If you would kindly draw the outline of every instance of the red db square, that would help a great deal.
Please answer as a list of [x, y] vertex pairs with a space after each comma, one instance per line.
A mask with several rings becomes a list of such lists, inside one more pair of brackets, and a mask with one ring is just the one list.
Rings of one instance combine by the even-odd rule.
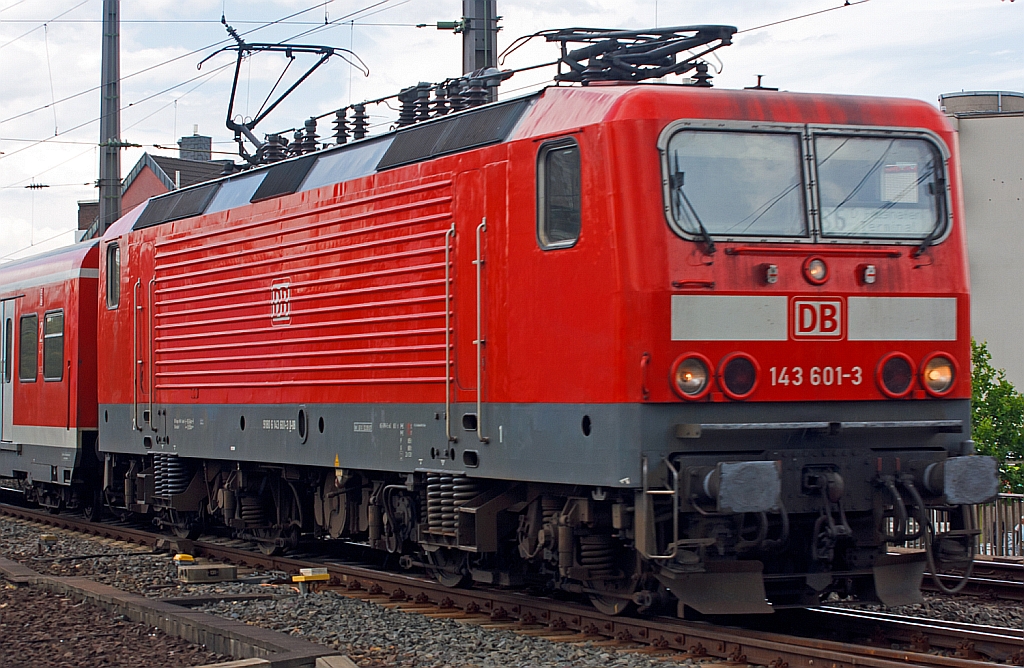
[[791, 331], [794, 339], [842, 339], [844, 330], [843, 325], [843, 300], [810, 300], [796, 299], [792, 301], [791, 320]]

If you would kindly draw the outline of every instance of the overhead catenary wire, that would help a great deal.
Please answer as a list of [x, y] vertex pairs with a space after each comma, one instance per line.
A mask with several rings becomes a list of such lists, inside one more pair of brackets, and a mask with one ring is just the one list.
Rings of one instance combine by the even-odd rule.
[[[855, 0], [853, 1], [848, 1], [842, 5], [800, 15], [777, 21], [772, 22], [738, 31], [739, 33], [749, 32], [766, 28], [802, 19], [851, 6], [865, 3], [870, 0]], [[325, 15], [325, 23], [321, 24], [318, 21], [315, 25], [312, 21], [307, 23], [315, 27], [308, 30], [288, 38], [286, 41], [297, 39], [300, 37], [340, 25], [344, 19], [336, 19], [333, 21], [327, 21]], [[128, 75], [122, 79], [141, 74], [145, 71], [148, 71], [181, 59], [202, 50], [201, 48], [188, 54], [184, 54], [164, 62], [155, 65], [135, 73]], [[194, 78], [176, 85], [159, 93], [144, 98], [128, 105], [128, 107], [147, 101], [159, 95], [196, 80], [200, 77], [196, 77]], [[53, 91], [51, 89], [51, 102], [49, 105], [45, 105], [33, 111], [37, 111], [45, 108], [54, 106], [58, 103], [81, 95], [92, 91], [86, 91], [64, 98], [60, 101], [54, 99]], [[252, 32], [275, 24], [292, 23], [299, 25], [308, 24], [305, 22], [300, 22], [298, 21], [290, 22], [285, 19], [279, 19], [279, 20], [261, 25], [260, 27], [248, 32]], [[349, 16], [369, 11], [381, 5], [387, 4], [390, 0], [383, 0], [380, 2], [375, 3], [354, 12]], [[290, 16], [295, 16], [304, 12], [322, 7], [326, 8], [326, 5], [333, 0], [328, 0], [325, 2], [320, 2], [314, 7], [303, 10]], [[374, 14], [406, 4], [410, 0], [404, 0], [388, 7], [384, 7], [369, 15]], [[536, 84], [532, 84], [518, 88], [507, 92], [514, 92], [535, 86], [542, 85], [540, 82]], [[424, 24], [381, 24], [379, 25], [410, 26], [421, 26]], [[13, 4], [0, 10], [0, 12], [4, 11], [16, 5], [21, 4], [25, 0], [20, 0]], [[360, 25], [374, 25], [376, 24], [363, 23], [359, 23], [355, 21], [346, 21], [353, 26], [358, 23]], [[209, 74], [219, 72], [221, 68], [218, 68], [208, 73]], [[0, 123], [15, 119], [15, 116], [9, 119], [0, 120]], [[76, 142], [56, 141], [54, 143], [74, 143]], [[88, 1], [84, 0], [72, 10]], [[239, 24], [245, 24], [250, 23], [245, 21], [240, 21]], [[73, 130], [82, 127], [83, 124], [71, 129]], [[29, 148], [27, 147], [14, 152], [16, 153]], [[26, 141], [28, 140], [23, 140], [11, 139], [11, 141]], [[34, 113], [31, 111], [19, 115], [19, 117], [28, 113]], [[56, 129], [56, 114], [55, 116], [55, 131]], [[10, 255], [1, 257], [0, 259], [8, 257]], [[61, 22], [72, 22], [70, 20]], [[216, 43], [219, 44], [224, 43], [222, 42], [224, 41]], [[147, 118], [153, 115], [151, 114], [145, 118]], [[83, 144], [88, 144], [85, 142], [80, 142]], [[203, 47], [207, 49], [211, 47]], [[73, 184], [65, 184], [69, 186]], [[215, 44], [210, 46], [217, 46]], [[97, 90], [94, 88], [90, 90]], [[194, 21], [197, 23], [200, 21]], [[185, 21], [180, 21], [184, 23]]]
[[739, 34], [762, 29], [822, 14], [869, 2], [871, 0], [845, 0], [844, 4], [780, 20], [740, 30], [734, 34]]
[[56, 111], [56, 105], [53, 103], [55, 99], [52, 70], [48, 45], [48, 29], [46, 24], [44, 24], [44, 44], [51, 97], [51, 108], [53, 113], [54, 125], [54, 136], [59, 135]]
[[5, 7], [1, 8], [0, 9], [0, 13], [2, 13], [19, 5], [26, 1], [27, 0], [17, 0], [17, 1]]
[[[210, 71], [201, 77], [195, 77], [191, 81], [201, 78], [205, 79], [184, 93], [181, 97], [170, 102], [122, 129], [126, 130], [130, 130], [150, 118], [154, 115], [176, 103], [178, 99], [183, 98], [203, 85], [214, 78], [215, 75], [229, 67], [230, 64], [221, 67]], [[31, 176], [16, 182], [7, 186], [0, 187], [2, 189], [17, 187], [26, 182], [83, 156], [95, 149], [96, 144], [91, 142], [79, 142], [92, 146], [89, 150], [77, 154], [68, 159], [47, 168]]]
[[37, 245], [40, 245], [48, 242], [74, 231], [74, 229], [62, 231], [52, 236], [35, 243], [34, 241], [28, 246], [26, 246], [2, 256], [0, 256], [0, 260], [4, 260], [14, 256]]
[[[231, 66], [231, 62], [224, 65], [192, 78], [184, 82], [182, 82], [157, 93], [148, 96], [122, 107], [123, 110], [163, 94], [181, 86], [202, 78], [213, 75]], [[337, 20], [344, 20], [358, 15], [363, 12], [376, 8], [391, 1], [392, 0], [379, 0], [379, 1], [367, 6], [350, 13]], [[12, 152], [0, 155], [0, 160], [20, 153], [33, 147], [52, 140], [54, 138], [50, 137], [42, 140], [37, 141]], [[78, 125], [64, 132], [64, 134], [72, 132], [98, 120], [100, 120], [97, 118]], [[176, 100], [172, 102], [146, 117], [145, 117], [138, 122], [140, 122], [153, 115], [167, 106], [176, 103]], [[40, 174], [44, 173], [71, 160], [68, 160], [53, 166], [44, 170]], [[301, 12], [294, 13], [285, 18], [285, 19], [293, 17], [311, 9], [307, 8]], [[24, 182], [27, 179], [22, 179], [24, 180], [11, 184], [16, 186]], [[79, 157], [85, 153], [73, 157], [72, 159]], [[242, 34], [246, 34], [256, 31], [254, 30]], [[327, 2], [331, 2], [334, 0], [327, 0]], [[177, 58], [172, 60], [180, 59], [180, 57]], [[295, 39], [294, 35], [291, 39]], [[323, 5], [318, 5], [315, 8]], [[128, 127], [134, 127], [135, 123], [134, 125]], [[404, 3], [398, 3], [403, 5]], [[265, 25], [260, 27], [266, 27]], [[134, 74], [142, 73], [141, 72], [136, 73]]]
[[0, 45], [0, 50], [16, 42], [41, 28], [45, 28], [46, 24], [50, 23], [88, 3], [91, 0], [83, 0], [81, 2], [51, 19], [42, 23], [13, 39]]
[[[220, 24], [220, 19], [121, 19], [120, 24]], [[12, 19], [3, 21], [3, 23], [42, 23], [91, 24], [102, 23], [102, 19], [66, 19], [46, 21], [39, 19]], [[407, 23], [403, 22], [375, 23], [356, 21], [355, 24], [359, 26], [382, 26], [428, 28], [436, 27], [433, 22]], [[279, 21], [275, 25], [290, 25], [323, 26], [324, 22], [314, 21]], [[231, 20], [232, 25], [252, 25], [265, 23], [264, 21], [254, 20]], [[348, 24], [349, 20], [343, 23]]]
[[[191, 56], [231, 42], [231, 38], [226, 38], [168, 59], [121, 77], [121, 82]], [[324, 3], [319, 1], [317, 4], [298, 11], [276, 20], [267, 22], [252, 29], [239, 33], [244, 36], [283, 22], [305, 13], [321, 8]], [[49, 108], [49, 103], [14, 115], [0, 120], [0, 125]], [[93, 92], [99, 90], [101, 86], [94, 86], [90, 88], [57, 100], [53, 104], [59, 104]], [[359, 14], [368, 8], [364, 8], [355, 11], [342, 18], [348, 18]], [[367, 7], [372, 8], [381, 3], [377, 2]], [[335, 0], [326, 0], [327, 3]], [[386, 2], [391, 0], [382, 0]]]
[[[226, 64], [208, 71], [155, 93], [149, 95], [127, 105], [120, 107], [121, 112], [125, 110], [171, 91], [182, 86], [192, 82], [215, 74], [233, 65], [233, 63]], [[18, 149], [14, 151], [0, 156], [0, 160], [4, 160], [41, 144], [50, 142], [54, 137], [47, 137], [27, 146]], [[81, 123], [71, 128], [56, 136], [62, 136], [100, 120], [101, 118], [97, 117]]]

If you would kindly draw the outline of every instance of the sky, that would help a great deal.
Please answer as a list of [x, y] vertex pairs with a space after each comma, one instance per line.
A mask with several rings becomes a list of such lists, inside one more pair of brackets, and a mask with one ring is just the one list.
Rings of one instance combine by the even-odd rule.
[[[964, 90], [1024, 91], [1024, 0], [850, 0], [730, 0], [496, 0], [500, 19], [499, 51], [517, 37], [546, 29], [576, 26], [627, 29], [706, 24], [734, 25], [740, 30], [733, 43], [710, 58], [716, 87], [737, 88], [753, 85], [761, 73], [764, 85], [791, 91], [910, 97], [936, 104], [939, 94]], [[436, 82], [461, 74], [462, 36], [436, 29], [436, 22], [456, 20], [463, 14], [461, 0], [150, 0], [121, 3], [122, 140], [142, 145], [121, 152], [122, 177], [147, 152], [177, 157], [177, 139], [194, 131], [213, 137], [215, 158], [231, 158], [236, 150], [225, 121], [235, 54], [219, 53], [197, 70], [198, 63], [225, 44], [221, 15], [250, 41], [279, 42], [313, 29], [292, 42], [350, 48], [370, 69], [368, 78], [337, 57], [324, 65], [258, 127], [257, 134], [301, 126], [303, 119], [355, 102], [389, 95], [420, 81]], [[0, 263], [73, 243], [78, 201], [97, 199], [102, 0], [0, 0]], [[235, 112], [254, 116], [287, 63], [283, 54], [262, 54], [243, 63]], [[555, 46], [535, 40], [506, 59], [503, 68], [519, 68], [556, 59]], [[549, 83], [553, 67], [520, 73], [503, 84], [501, 96], [520, 95]], [[379, 106], [371, 110], [371, 122], [386, 131], [395, 114]], [[311, 61], [298, 58], [282, 79], [285, 86]]]

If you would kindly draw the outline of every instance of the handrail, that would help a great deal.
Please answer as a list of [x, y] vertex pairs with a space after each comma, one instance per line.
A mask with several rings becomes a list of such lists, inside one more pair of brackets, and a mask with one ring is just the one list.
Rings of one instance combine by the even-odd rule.
[[[678, 552], [679, 542], [679, 472], [666, 457], [663, 461], [672, 476], [672, 490], [650, 490], [648, 486], [648, 457], [642, 456], [642, 479], [643, 503], [647, 504], [647, 497], [651, 495], [668, 494], [672, 495], [673, 513], [673, 540], [669, 548], [669, 552], [663, 555], [649, 554], [641, 550], [641, 555], [645, 558], [651, 560], [670, 560], [675, 558]], [[647, 527], [637, 527], [637, 531], [644, 531]], [[650, 520], [653, 521], [653, 514]]]
[[457, 440], [452, 436], [451, 423], [451, 373], [452, 369], [451, 358], [451, 270], [450, 259], [451, 245], [449, 237], [453, 243], [455, 236], [455, 224], [453, 223], [446, 234], [445, 245], [445, 421], [447, 440], [451, 442]]
[[153, 288], [155, 281], [155, 277], [149, 281], [149, 314], [148, 321], [149, 325], [148, 330], [148, 357], [149, 395], [149, 422], [151, 430], [156, 431], [153, 410], [155, 390], [154, 381], [154, 366], [153, 362], [154, 354], [154, 347], [155, 343], [154, 338], [153, 321], [155, 308], [153, 294]]
[[482, 267], [483, 263], [482, 254], [482, 233], [486, 231], [486, 216], [476, 228], [476, 259], [473, 264], [476, 265], [476, 339], [474, 343], [477, 349], [477, 435], [480, 442], [489, 443], [489, 438], [483, 435], [482, 402], [482, 380], [483, 346], [485, 341], [482, 335]]
[[143, 361], [139, 359], [138, 352], [138, 311], [143, 310], [138, 301], [138, 290], [141, 286], [141, 279], [138, 279], [133, 286], [133, 310], [132, 312], [133, 324], [133, 411], [132, 415], [133, 421], [133, 430], [141, 431], [138, 421], [138, 392], [140, 373], [139, 367]]

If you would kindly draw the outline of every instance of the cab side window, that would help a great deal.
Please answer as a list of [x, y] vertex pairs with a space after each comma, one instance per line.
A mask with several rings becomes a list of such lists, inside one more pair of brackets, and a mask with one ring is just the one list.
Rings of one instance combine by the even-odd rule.
[[106, 252], [106, 301], [108, 309], [115, 309], [119, 306], [120, 288], [120, 266], [121, 262], [119, 244], [115, 242], [108, 244]]
[[580, 149], [574, 139], [565, 139], [545, 144], [541, 147], [538, 157], [537, 205], [538, 209], [538, 240], [541, 247], [545, 249], [572, 247], [579, 238], [581, 229]]
[[19, 382], [35, 382], [38, 371], [38, 314], [22, 316], [19, 323]]

